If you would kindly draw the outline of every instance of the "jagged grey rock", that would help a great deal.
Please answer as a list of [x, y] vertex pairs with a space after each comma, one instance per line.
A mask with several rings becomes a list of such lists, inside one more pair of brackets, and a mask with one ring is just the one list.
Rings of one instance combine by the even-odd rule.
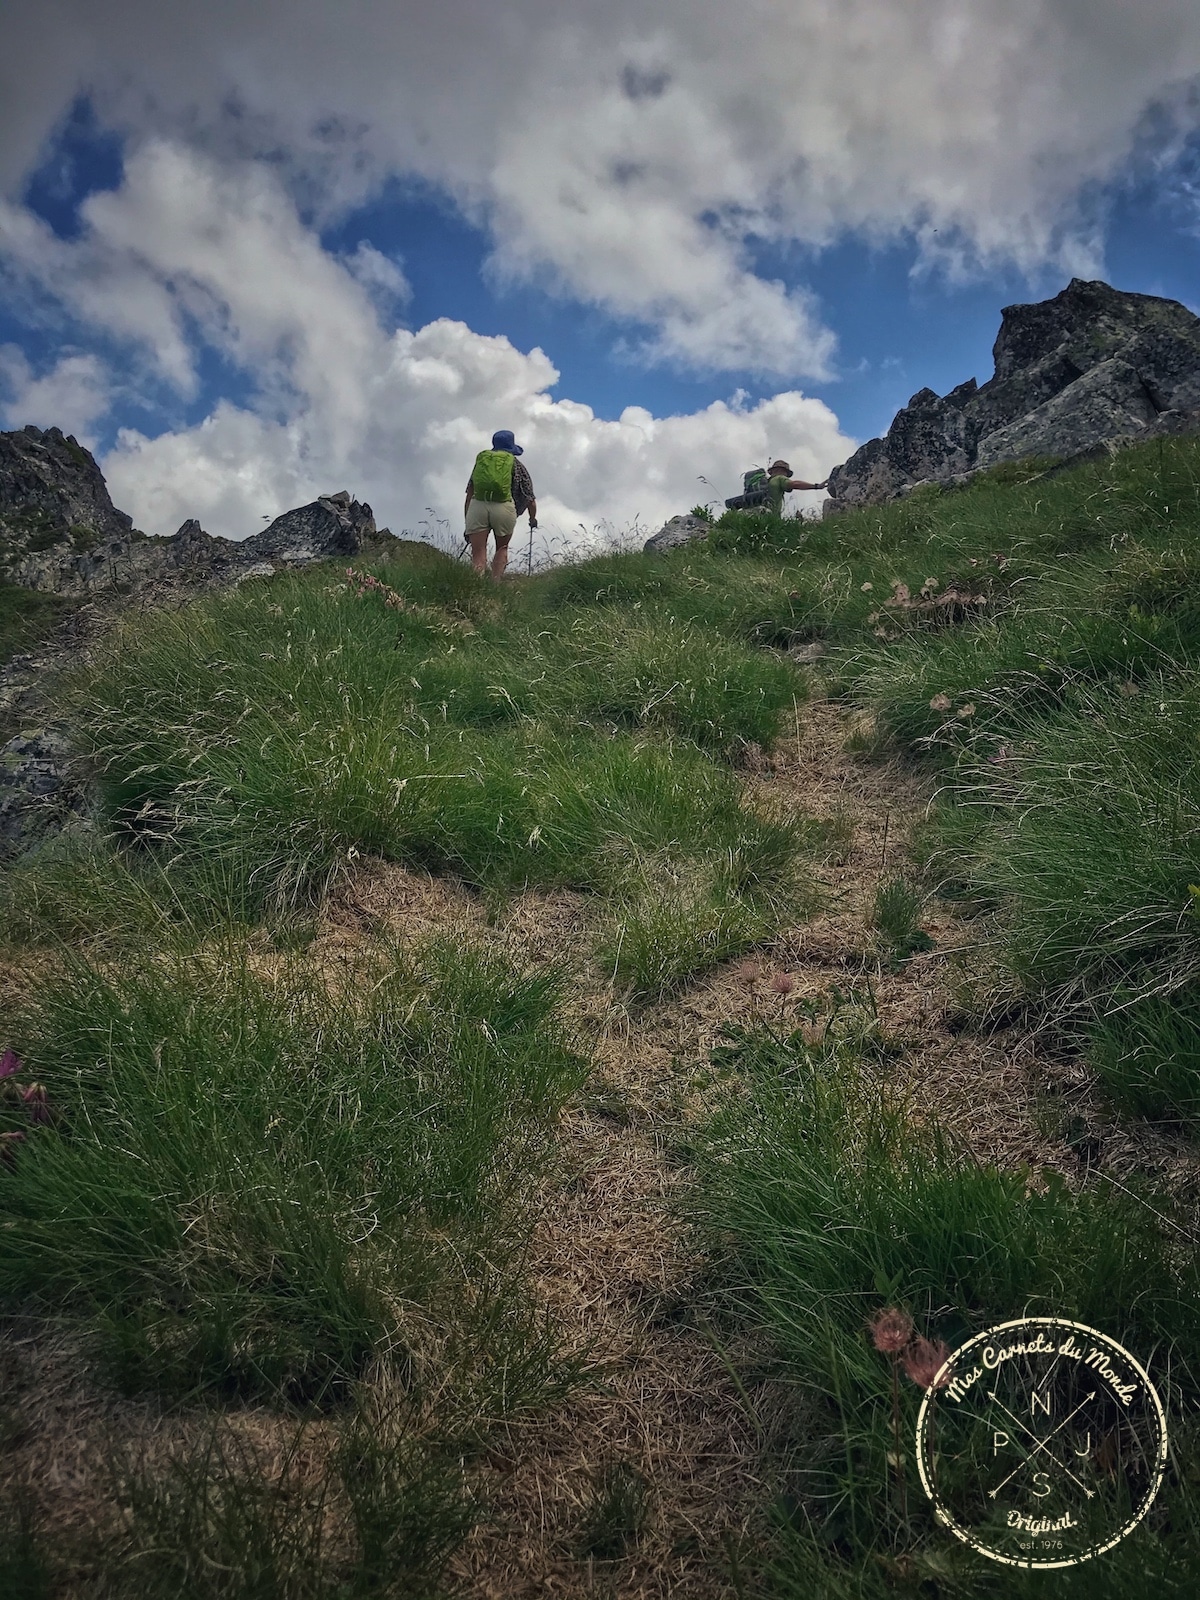
[[0, 860], [18, 854], [47, 835], [59, 831], [68, 816], [83, 809], [83, 792], [72, 777], [70, 748], [64, 733], [52, 728], [36, 728], [23, 731], [0, 747]]
[[664, 553], [698, 539], [706, 537], [712, 526], [706, 521], [689, 514], [671, 518], [659, 532], [649, 538], [644, 545], [644, 553]]
[[1044, 302], [1006, 307], [993, 351], [994, 375], [981, 387], [971, 378], [942, 398], [925, 387], [898, 413], [885, 437], [870, 441], [830, 474], [826, 512], [894, 499], [922, 483], [960, 480], [976, 470], [1033, 455], [1072, 458], [1104, 443], [1200, 429], [1200, 319], [1177, 301], [1115, 290], [1104, 282], [1075, 279], [1058, 295]]
[[371, 507], [352, 498], [348, 491], [343, 490], [282, 514], [259, 533], [245, 540], [240, 548], [256, 561], [266, 558], [291, 561], [319, 560], [338, 555], [354, 555], [361, 549], [364, 541], [378, 535]]
[[33, 589], [71, 597], [126, 593], [155, 585], [234, 583], [287, 566], [358, 554], [366, 542], [391, 539], [390, 530], [377, 530], [371, 507], [342, 490], [280, 515], [264, 530], [238, 542], [209, 534], [191, 517], [169, 538], [149, 537], [134, 528], [130, 516], [114, 508], [98, 465], [88, 451], [57, 429], [28, 428], [0, 435], [0, 579]]
[[133, 530], [131, 517], [113, 507], [104, 479], [92, 455], [73, 438], [54, 427], [44, 430], [31, 426], [0, 435], [0, 526], [14, 542], [42, 544], [58, 533], [79, 543], [116, 538], [128, 538]]

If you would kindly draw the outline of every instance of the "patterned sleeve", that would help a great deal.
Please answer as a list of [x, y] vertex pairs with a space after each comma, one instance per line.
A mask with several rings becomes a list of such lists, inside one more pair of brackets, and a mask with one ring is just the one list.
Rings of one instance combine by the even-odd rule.
[[514, 459], [512, 486], [513, 497], [518, 516], [522, 513], [529, 501], [534, 498], [534, 491], [530, 474], [524, 464], [518, 460]]

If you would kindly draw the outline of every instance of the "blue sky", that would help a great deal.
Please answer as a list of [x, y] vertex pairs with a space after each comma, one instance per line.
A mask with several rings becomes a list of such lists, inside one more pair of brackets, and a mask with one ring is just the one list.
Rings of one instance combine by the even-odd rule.
[[[823, 6], [755, 0], [765, 26], [795, 29], [797, 63], [836, 63], [798, 73], [783, 60], [776, 96], [758, 94], [764, 66], [714, 0], [622, 11], [518, 0], [521, 52], [478, 0], [446, 0], [404, 22], [382, 4], [265, 0], [253, 23], [219, 3], [184, 27], [141, 0], [60, 6], [79, 20], [78, 59], [49, 67], [37, 50], [40, 11], [19, 5], [9, 29], [18, 46], [0, 72], [0, 129], [8, 159], [0, 236], [0, 401], [7, 424], [60, 422], [91, 442], [135, 518], [156, 533], [197, 510], [213, 530], [242, 535], [298, 496], [341, 485], [372, 496], [392, 522], [447, 518], [475, 440], [504, 424], [528, 438], [558, 532], [686, 508], [682, 501], [735, 490], [741, 466], [771, 450], [813, 478], [886, 425], [915, 390], [987, 378], [1002, 305], [1055, 294], [1075, 272], [1200, 307], [1200, 27], [1194, 6], [1149, 0], [1136, 31], [1116, 0], [1079, 15], [1068, 0], [1028, 0], [1022, 40], [997, 6], [918, 0], [902, 18], [880, 0], [846, 0], [840, 31]], [[454, 79], [463, 28], [482, 40], [510, 92], [463, 97]], [[538, 50], [537, 94], [514, 87]]]
[[[779, 387], [748, 371], [701, 375], [647, 365], [626, 348], [646, 333], [645, 325], [613, 318], [594, 306], [531, 285], [500, 285], [485, 267], [491, 246], [486, 230], [471, 224], [448, 196], [427, 184], [393, 181], [375, 198], [322, 231], [323, 244], [334, 253], [351, 252], [364, 240], [401, 265], [413, 292], [399, 315], [409, 328], [448, 316], [481, 333], [504, 335], [522, 350], [540, 345], [562, 374], [557, 389], [611, 420], [633, 403], [660, 415], [691, 411], [743, 389], [752, 403]], [[1053, 295], [1066, 283], [1065, 273], [1050, 267], [1027, 275], [1009, 267], [958, 284], [917, 268], [918, 252], [911, 240], [875, 247], [851, 236], [823, 250], [761, 247], [753, 254], [758, 275], [811, 287], [838, 339], [837, 376], [807, 383], [804, 391], [828, 402], [848, 434], [861, 440], [885, 431], [897, 409], [921, 386], [943, 393], [972, 375], [982, 383], [991, 373], [991, 350], [1003, 304]], [[1104, 272], [1116, 287], [1178, 299], [1200, 313], [1200, 224], [1185, 192], [1200, 166], [1200, 140], [1195, 140], [1165, 172], [1123, 171], [1092, 202], [1104, 217]], [[120, 187], [123, 140], [99, 126], [87, 99], [76, 102], [24, 189], [23, 201], [64, 239], [80, 232], [80, 205], [92, 192]], [[210, 347], [204, 351], [203, 386], [173, 421], [198, 421], [222, 393], [246, 398], [251, 382]], [[32, 327], [8, 308], [0, 309], [0, 340], [13, 340], [38, 363], [46, 363], [61, 342], [60, 329]], [[152, 426], [153, 410], [131, 407], [108, 418], [102, 437], [110, 444], [120, 425]]]

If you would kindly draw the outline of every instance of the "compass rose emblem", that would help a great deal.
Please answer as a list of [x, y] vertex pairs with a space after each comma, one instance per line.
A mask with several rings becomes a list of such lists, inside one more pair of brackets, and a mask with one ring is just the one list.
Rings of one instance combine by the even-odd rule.
[[917, 1424], [917, 1469], [940, 1522], [979, 1553], [1006, 1564], [1030, 1569], [1074, 1566], [1111, 1548], [1145, 1516], [1161, 1484], [1168, 1452], [1165, 1412], [1148, 1374], [1131, 1354], [1109, 1337], [1081, 1323], [1053, 1317], [1026, 1317], [994, 1326], [963, 1344], [948, 1357], [925, 1394]]

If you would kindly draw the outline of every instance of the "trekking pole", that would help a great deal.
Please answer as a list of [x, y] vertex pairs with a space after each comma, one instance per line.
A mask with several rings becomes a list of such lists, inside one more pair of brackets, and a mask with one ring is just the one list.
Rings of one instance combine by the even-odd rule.
[[529, 540], [527, 556], [527, 575], [531, 575], [532, 565], [532, 555], [533, 535], [535, 524], [531, 522], [529, 528]]

